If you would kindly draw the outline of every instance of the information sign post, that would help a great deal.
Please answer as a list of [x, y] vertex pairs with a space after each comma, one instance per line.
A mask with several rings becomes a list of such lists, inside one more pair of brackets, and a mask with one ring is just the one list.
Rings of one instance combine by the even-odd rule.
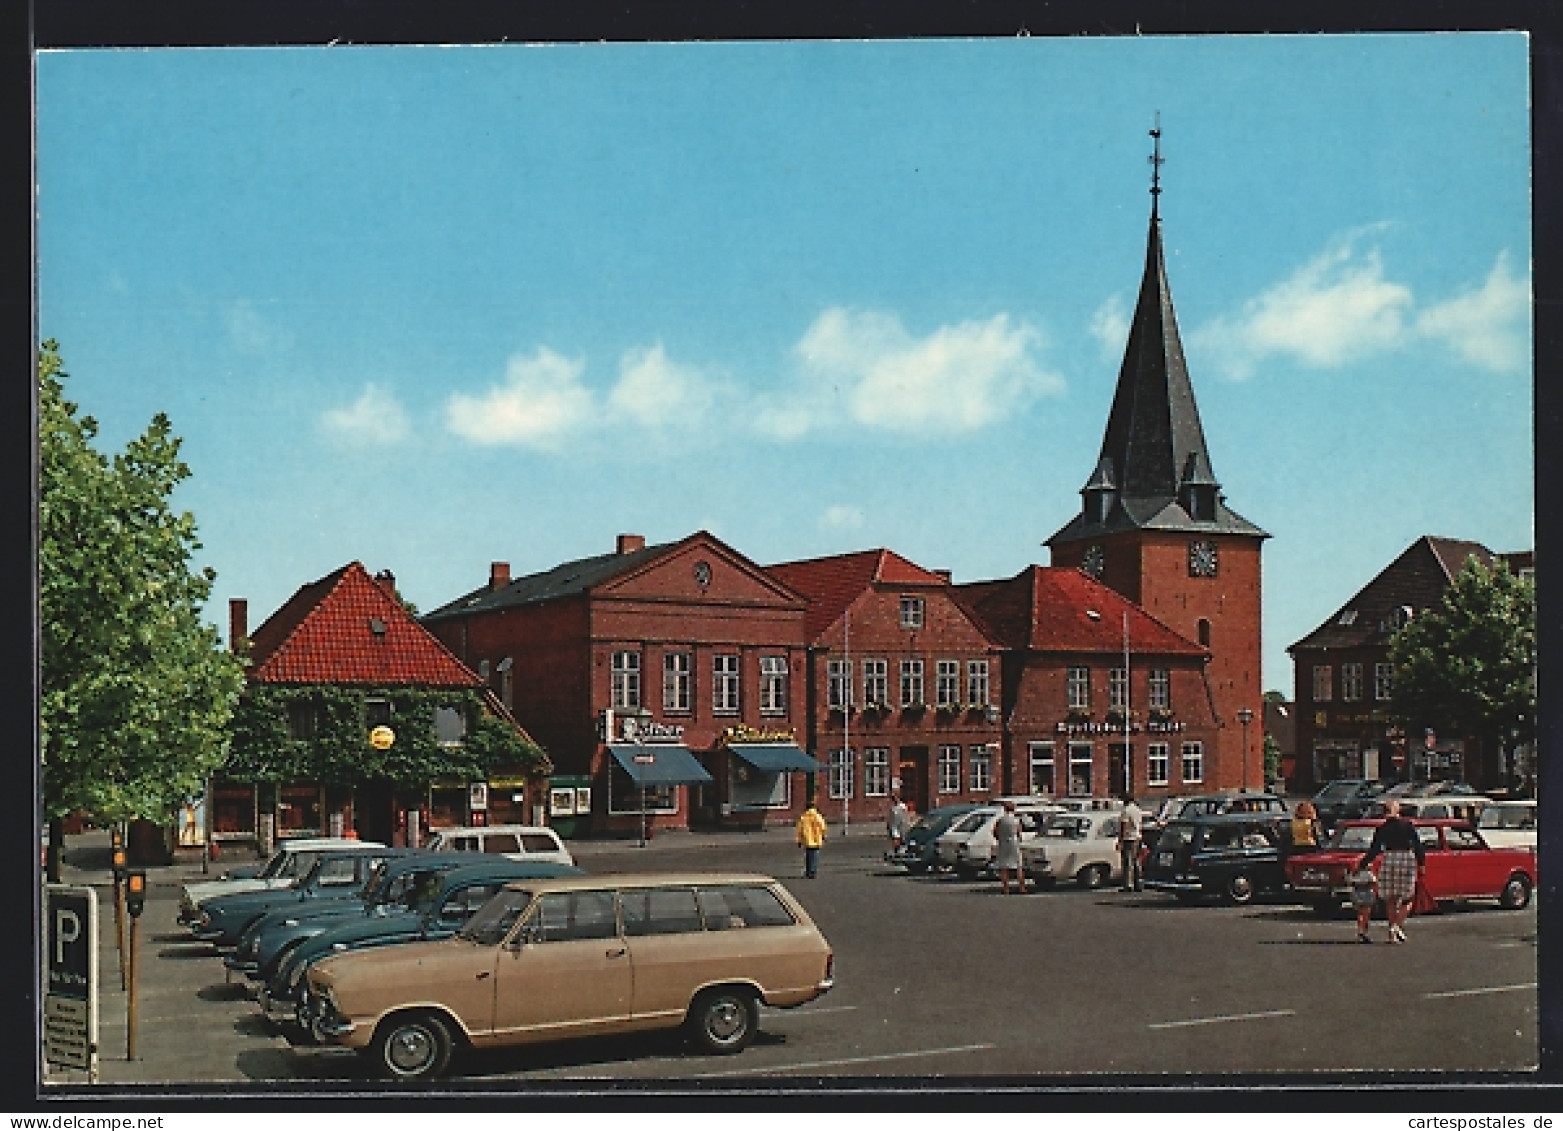
[[62, 1067], [85, 1070], [92, 1084], [98, 1081], [98, 942], [99, 922], [97, 893], [89, 887], [46, 885], [44, 909], [45, 968], [44, 1021], [44, 1054], [46, 1062]]

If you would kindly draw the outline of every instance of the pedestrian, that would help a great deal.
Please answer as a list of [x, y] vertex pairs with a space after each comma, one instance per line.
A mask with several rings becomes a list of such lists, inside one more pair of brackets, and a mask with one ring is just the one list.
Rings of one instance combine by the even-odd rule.
[[1025, 880], [1020, 848], [1021, 823], [1017, 815], [1014, 801], [1006, 800], [994, 826], [995, 844], [991, 866], [999, 873], [1004, 895], [1010, 894], [1011, 873], [1016, 877], [1019, 894], [1025, 894]]
[[1377, 897], [1377, 879], [1371, 870], [1364, 867], [1359, 869], [1350, 877], [1351, 891], [1351, 901], [1356, 914], [1358, 937], [1359, 943], [1371, 943], [1369, 928], [1374, 904]]
[[1290, 822], [1289, 852], [1295, 854], [1315, 852], [1319, 850], [1322, 838], [1322, 832], [1316, 808], [1310, 800], [1304, 799], [1298, 805]]
[[892, 856], [900, 850], [910, 826], [909, 809], [898, 792], [892, 792], [891, 804], [887, 814], [886, 825], [891, 847], [890, 851]]
[[1144, 813], [1137, 805], [1130, 794], [1123, 795], [1123, 808], [1119, 820], [1117, 844], [1121, 862], [1123, 891], [1142, 891], [1142, 879], [1140, 865], [1140, 850], [1143, 834]]
[[1358, 871], [1364, 869], [1382, 852], [1384, 859], [1378, 874], [1379, 890], [1384, 902], [1390, 943], [1405, 942], [1403, 924], [1412, 908], [1418, 873], [1425, 860], [1425, 849], [1412, 822], [1400, 816], [1399, 799], [1392, 798], [1385, 802], [1385, 818], [1375, 831], [1368, 851], [1358, 863]]
[[805, 878], [817, 878], [820, 849], [826, 836], [826, 822], [814, 804], [810, 803], [796, 824], [796, 836], [798, 845], [804, 849], [805, 868], [804, 873]]

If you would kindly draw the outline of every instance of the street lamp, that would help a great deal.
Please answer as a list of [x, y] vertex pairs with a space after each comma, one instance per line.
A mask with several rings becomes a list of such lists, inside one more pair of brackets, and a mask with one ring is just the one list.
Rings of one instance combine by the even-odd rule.
[[1242, 728], [1242, 787], [1246, 792], [1248, 788], [1247, 767], [1248, 739], [1248, 727], [1254, 716], [1254, 712], [1249, 707], [1245, 706], [1237, 709], [1236, 716]]

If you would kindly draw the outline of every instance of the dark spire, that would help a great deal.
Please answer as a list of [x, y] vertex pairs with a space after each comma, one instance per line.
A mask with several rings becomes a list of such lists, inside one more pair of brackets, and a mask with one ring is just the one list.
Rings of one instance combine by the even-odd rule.
[[1149, 134], [1154, 139], [1151, 213], [1144, 273], [1096, 468], [1082, 491], [1083, 508], [1073, 521], [1047, 541], [1049, 545], [1119, 530], [1146, 527], [1264, 534], [1226, 508], [1212, 467], [1187, 369], [1166, 274], [1159, 218], [1160, 122]]

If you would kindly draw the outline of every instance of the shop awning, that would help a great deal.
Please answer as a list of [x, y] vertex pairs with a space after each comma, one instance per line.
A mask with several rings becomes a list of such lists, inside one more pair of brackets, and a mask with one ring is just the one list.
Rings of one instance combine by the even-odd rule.
[[794, 743], [732, 743], [726, 748], [756, 769], [768, 773], [800, 772], [817, 773], [825, 769], [824, 765], [806, 754]]
[[610, 749], [614, 757], [636, 786], [653, 787], [686, 784], [709, 784], [714, 780], [695, 758], [687, 747], [680, 745], [612, 745]]

